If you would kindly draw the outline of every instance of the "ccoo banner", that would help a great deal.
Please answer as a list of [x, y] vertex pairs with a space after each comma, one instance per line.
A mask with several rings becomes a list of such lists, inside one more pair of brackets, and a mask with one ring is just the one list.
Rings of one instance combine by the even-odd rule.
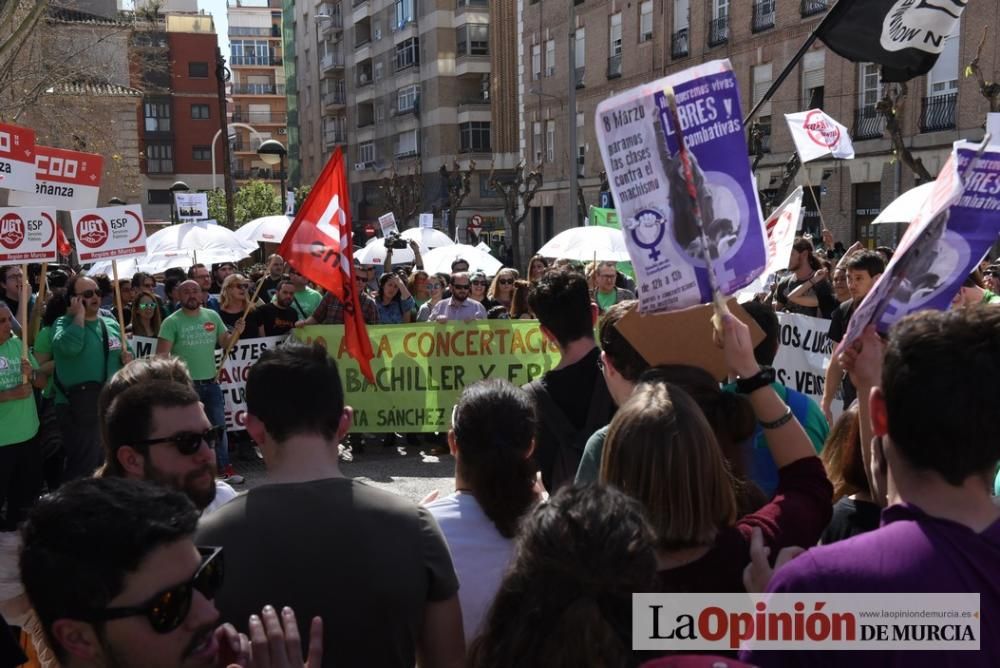
[[11, 192], [8, 203], [13, 206], [46, 206], [65, 211], [97, 207], [99, 202], [99, 193], [103, 171], [104, 156], [37, 145], [35, 149], [36, 184], [32, 193], [20, 191]]
[[30, 128], [9, 124], [0, 123], [0, 188], [16, 191], [25, 191], [31, 193], [35, 192], [35, 132]]

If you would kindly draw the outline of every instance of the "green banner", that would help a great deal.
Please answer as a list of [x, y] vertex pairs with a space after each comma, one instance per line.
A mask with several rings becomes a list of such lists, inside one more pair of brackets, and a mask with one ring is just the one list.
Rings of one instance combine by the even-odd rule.
[[369, 383], [362, 374], [357, 363], [348, 353], [344, 344], [344, 327], [340, 325], [312, 326], [294, 330], [299, 340], [321, 342], [338, 364], [347, 402], [354, 410], [354, 431], [362, 433], [398, 432], [403, 433], [440, 432], [449, 429], [453, 405], [465, 387], [482, 379], [504, 379], [521, 386], [558, 365], [559, 355], [556, 346], [544, 337], [537, 321], [501, 320], [482, 320], [469, 323], [423, 323], [369, 326], [368, 331], [375, 357], [372, 362], [375, 384]]
[[[620, 220], [616, 209], [608, 209], [591, 206], [589, 212], [589, 221], [591, 225], [614, 228], [621, 230]], [[635, 277], [634, 270], [631, 262], [618, 262], [616, 268], [626, 275], [634, 279]]]

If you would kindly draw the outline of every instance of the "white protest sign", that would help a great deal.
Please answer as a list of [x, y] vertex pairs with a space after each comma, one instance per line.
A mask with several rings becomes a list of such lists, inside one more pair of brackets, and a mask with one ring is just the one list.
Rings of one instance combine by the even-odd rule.
[[399, 233], [394, 213], [390, 212], [378, 217], [378, 221], [383, 237], [387, 237], [392, 233]]
[[97, 207], [99, 203], [99, 194], [103, 171], [104, 158], [100, 155], [36, 145], [35, 150], [36, 182], [33, 192], [15, 191], [11, 193], [7, 203], [13, 206], [44, 206], [66, 211]]
[[133, 335], [129, 335], [129, 340], [136, 358], [152, 357], [156, 354], [157, 338], [153, 337], [146, 337]]
[[30, 192], [35, 192], [35, 134], [32, 129], [20, 126], [0, 123], [0, 188]]
[[206, 193], [184, 193], [180, 192], [175, 194], [176, 205], [178, 216], [181, 220], [199, 220], [208, 218], [208, 198]]
[[[809, 397], [821, 406], [825, 382], [825, 374], [831, 358], [834, 343], [828, 336], [830, 320], [783, 312], [777, 314], [780, 327], [779, 346], [773, 365], [776, 372], [778, 382]], [[835, 394], [836, 399], [831, 406], [835, 420], [842, 412], [842, 389], [838, 387]]]
[[56, 210], [36, 207], [0, 208], [0, 265], [45, 262], [54, 262], [58, 260]]
[[854, 148], [846, 127], [842, 125], [819, 109], [784, 115], [800, 158], [803, 163], [832, 154], [833, 158], [852, 159], [855, 155]]
[[419, 213], [419, 228], [433, 228], [433, 213]]
[[[761, 274], [767, 262], [759, 200], [747, 162], [733, 157], [747, 152], [736, 78], [728, 59], [703, 64], [628, 91], [598, 104], [595, 120], [598, 143], [622, 223], [622, 229], [635, 272], [641, 312], [646, 313], [681, 309], [713, 300], [713, 293], [706, 256], [723, 294], [733, 294]], [[667, 94], [672, 88], [677, 107], [677, 115], [684, 137], [697, 202], [693, 201]]]
[[118, 259], [130, 257], [142, 256], [146, 254], [146, 236], [141, 207], [137, 205], [76, 210], [71, 211], [72, 224], [77, 250], [81, 263], [92, 262], [103, 259]]
[[295, 210], [295, 201], [296, 197], [294, 191], [287, 191], [286, 194], [286, 208], [285, 215], [290, 216], [294, 216]]
[[767, 238], [768, 263], [764, 271], [765, 276], [776, 273], [788, 268], [796, 231], [799, 227], [802, 215], [803, 189], [800, 185], [778, 208], [774, 210], [765, 222]]

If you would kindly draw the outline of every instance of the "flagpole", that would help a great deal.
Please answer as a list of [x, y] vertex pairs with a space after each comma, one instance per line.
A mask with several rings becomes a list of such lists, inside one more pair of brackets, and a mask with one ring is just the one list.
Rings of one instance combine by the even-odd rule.
[[[803, 161], [803, 169], [804, 179], [809, 190], [821, 222], [821, 231], [828, 229], [822, 214], [820, 205], [815, 193], [815, 191], [808, 174], [808, 168]], [[800, 160], [801, 162], [801, 155]]]
[[771, 99], [777, 90], [803, 57], [818, 37], [820, 32], [834, 16], [838, 14], [839, 0], [827, 13], [824, 17], [816, 26], [791, 60], [772, 83], [761, 99], [757, 102], [743, 120], [744, 127], [757, 114], [761, 107]]

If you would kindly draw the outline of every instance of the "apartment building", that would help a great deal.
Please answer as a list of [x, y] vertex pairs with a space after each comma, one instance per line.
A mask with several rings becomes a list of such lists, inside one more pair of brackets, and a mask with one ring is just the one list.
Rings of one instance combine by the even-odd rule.
[[[575, 164], [587, 205], [598, 204], [599, 175], [603, 167], [595, 142], [594, 111], [601, 100], [645, 82], [713, 59], [730, 58], [740, 83], [743, 110], [746, 114], [794, 55], [833, 2], [829, 0], [641, 0], [636, 2], [576, 0], [573, 26], [575, 69], [568, 72], [570, 21], [568, 4], [551, 0], [519, 0], [520, 145], [525, 158], [543, 165], [545, 185], [536, 198], [524, 235], [530, 253], [551, 236], [577, 222], [569, 191], [569, 171]], [[851, 161], [816, 160], [799, 171], [796, 184], [813, 187], [819, 211], [808, 194], [806, 228], [818, 233], [821, 219], [844, 242], [861, 239], [869, 243], [896, 238], [893, 226], [874, 228], [869, 224], [885, 205], [918, 182], [913, 173], [896, 159], [875, 105], [883, 93], [877, 66], [847, 62], [816, 42], [770, 101], [757, 113], [767, 151], [755, 174], [765, 198], [780, 181], [782, 168], [794, 149], [783, 115], [809, 108], [810, 101], [850, 128], [858, 157]], [[988, 0], [970, 0], [957, 31], [947, 38], [942, 56], [929, 74], [910, 81], [901, 119], [907, 144], [934, 175], [948, 156], [952, 142], [960, 138], [981, 139], [988, 106], [974, 79], [961, 76], [962, 69], [974, 58], [984, 24], [998, 25], [1000, 7]], [[996, 35], [989, 34], [980, 61], [989, 78], [1000, 69]], [[570, 76], [575, 80], [576, 108], [570, 114], [567, 105]], [[569, 147], [567, 122], [577, 125], [577, 147]]]
[[[140, 164], [145, 214], [150, 219], [166, 220], [170, 218], [172, 195], [170, 188], [175, 181], [183, 181], [192, 190], [211, 190], [213, 183], [213, 141], [220, 132], [220, 109], [216, 68], [217, 38], [212, 17], [195, 13], [176, 13], [138, 22], [132, 40], [135, 86], [144, 90], [139, 122], [139, 143], [143, 159]], [[224, 143], [221, 139], [214, 142], [215, 163], [220, 188]]]
[[228, 65], [232, 73], [230, 103], [230, 133], [233, 138], [233, 178], [237, 187], [252, 179], [269, 181], [278, 190], [282, 176], [278, 167], [273, 167], [258, 158], [257, 151], [263, 141], [275, 139], [288, 148], [284, 53], [282, 31], [283, 6], [281, 0], [229, 0], [227, 12], [230, 49]]

